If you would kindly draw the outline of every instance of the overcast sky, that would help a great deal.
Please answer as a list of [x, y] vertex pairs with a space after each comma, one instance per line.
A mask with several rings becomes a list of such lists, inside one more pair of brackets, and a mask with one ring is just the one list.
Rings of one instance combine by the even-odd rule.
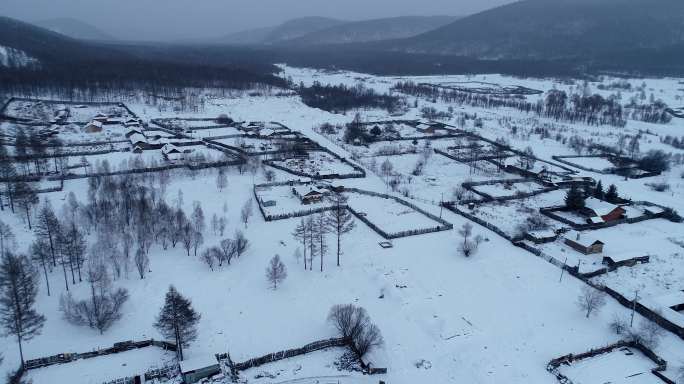
[[407, 15], [460, 15], [473, 13], [513, 1], [509, 0], [0, 0], [0, 14], [30, 22], [45, 19], [60, 17], [72, 17], [89, 23], [118, 38], [138, 40], [169, 40], [218, 36], [255, 27], [269, 26], [292, 18], [304, 16], [323, 16], [349, 20], [357, 20]]

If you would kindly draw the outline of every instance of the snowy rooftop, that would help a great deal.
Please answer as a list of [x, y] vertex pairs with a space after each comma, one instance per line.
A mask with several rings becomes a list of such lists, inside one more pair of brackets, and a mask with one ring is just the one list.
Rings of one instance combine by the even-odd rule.
[[581, 233], [573, 230], [568, 232], [565, 236], [565, 238], [575, 242], [583, 246], [588, 247], [598, 242], [604, 243], [597, 238], [589, 234], [585, 233]]
[[601, 216], [606, 215], [610, 213], [617, 208], [619, 208], [619, 206], [610, 203], [591, 197], [586, 199], [585, 206], [593, 211], [597, 214]]
[[185, 373], [208, 367], [219, 364], [215, 356], [211, 354], [207, 354], [199, 356], [180, 362], [181, 373]]

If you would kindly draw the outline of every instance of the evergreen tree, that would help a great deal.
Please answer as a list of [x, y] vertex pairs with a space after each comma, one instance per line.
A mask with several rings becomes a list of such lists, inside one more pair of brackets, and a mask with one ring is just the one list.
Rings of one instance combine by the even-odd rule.
[[593, 197], [602, 200], [605, 198], [605, 191], [604, 193], [602, 182], [599, 180], [594, 189], [593, 193]]
[[183, 348], [187, 346], [197, 338], [197, 325], [201, 317], [192, 307], [191, 301], [183, 296], [171, 285], [166, 295], [165, 302], [153, 326], [165, 337], [169, 339], [173, 338], [177, 346], [178, 359], [183, 360]]
[[585, 204], [585, 198], [582, 191], [576, 186], [574, 184], [567, 193], [565, 198], [565, 202], [566, 208], [573, 210], [578, 210], [584, 208]]
[[619, 193], [618, 195], [617, 187], [613, 184], [611, 184], [605, 194], [605, 200], [612, 203], [616, 202], [619, 198]]
[[37, 313], [34, 307], [38, 290], [38, 278], [35, 270], [26, 256], [6, 254], [0, 263], [0, 324], [4, 331], [3, 336], [15, 336], [18, 341], [22, 368], [24, 364], [22, 341], [27, 341], [40, 334], [45, 321], [45, 317]]

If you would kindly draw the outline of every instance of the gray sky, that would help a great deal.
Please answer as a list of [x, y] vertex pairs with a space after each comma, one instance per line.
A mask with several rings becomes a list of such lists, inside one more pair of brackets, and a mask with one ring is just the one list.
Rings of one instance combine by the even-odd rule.
[[357, 20], [408, 15], [464, 15], [514, 1], [510, 0], [0, 0], [0, 15], [31, 21], [60, 17], [70, 17], [82, 20], [118, 38], [137, 40], [169, 40], [218, 36], [254, 27], [270, 26], [289, 19], [302, 16], [323, 16], [349, 20]]

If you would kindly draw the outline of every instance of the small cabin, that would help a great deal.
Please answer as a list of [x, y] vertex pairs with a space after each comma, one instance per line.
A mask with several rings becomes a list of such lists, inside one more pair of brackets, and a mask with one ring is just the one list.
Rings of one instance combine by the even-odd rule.
[[306, 205], [320, 202], [327, 193], [323, 190], [321, 190], [315, 187], [297, 186], [292, 189], [294, 195], [298, 197], [302, 204]]
[[183, 378], [183, 382], [186, 384], [192, 384], [204, 379], [220, 373], [220, 365], [215, 355], [205, 355], [179, 362], [180, 367], [180, 371]]
[[93, 120], [85, 126], [84, 131], [87, 133], [98, 133], [102, 132], [103, 128], [103, 126], [102, 122], [95, 120]]
[[604, 244], [601, 240], [596, 239], [591, 236], [586, 234], [582, 234], [577, 231], [571, 231], [566, 234], [565, 239], [565, 244], [569, 246], [577, 251], [586, 255], [593, 254], [598, 254], [603, 252]]
[[170, 144], [165, 144], [162, 148], [162, 153], [165, 158], [170, 161], [182, 160], [184, 157], [184, 152], [180, 150], [177, 146], [174, 145], [169, 143]]
[[148, 143], [148, 142], [145, 136], [139, 133], [135, 133], [128, 138], [132, 146], [136, 146], [145, 147]]
[[530, 241], [536, 244], [543, 244], [553, 242], [559, 237], [553, 230], [538, 230], [536, 231], [530, 231], [525, 233], [525, 239]]

